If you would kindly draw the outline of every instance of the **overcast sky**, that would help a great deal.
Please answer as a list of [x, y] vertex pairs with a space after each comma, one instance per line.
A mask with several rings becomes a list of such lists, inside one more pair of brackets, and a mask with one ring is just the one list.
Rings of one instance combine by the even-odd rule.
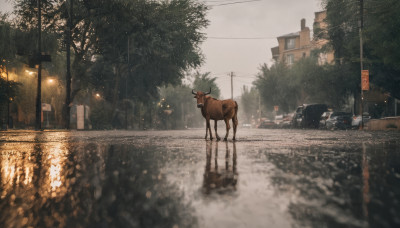
[[[217, 83], [221, 90], [221, 94], [223, 98], [230, 98], [231, 94], [231, 90], [229, 73], [234, 71], [234, 97], [239, 96], [243, 85], [251, 86], [252, 81], [254, 80], [261, 64], [266, 63], [270, 66], [272, 62], [271, 48], [278, 45], [276, 37], [285, 34], [300, 31], [300, 20], [305, 17], [307, 26], [312, 29], [314, 13], [321, 10], [321, 0], [207, 0], [198, 0], [204, 2], [211, 7], [207, 16], [210, 22], [209, 26], [205, 32], [208, 38], [201, 47], [205, 58], [204, 66], [199, 70], [203, 73], [210, 72], [213, 77], [217, 77]], [[10, 12], [12, 7], [8, 0], [0, 0], [0, 10], [3, 12]], [[236, 39], [238, 38], [258, 38], [256, 39]]]
[[[251, 86], [251, 82], [255, 79], [254, 76], [258, 73], [260, 64], [267, 63], [270, 67], [272, 63], [272, 55], [270, 49], [278, 44], [276, 37], [285, 34], [300, 31], [300, 20], [305, 17], [307, 25], [311, 30], [314, 18], [314, 12], [322, 11], [321, 0], [265, 0], [246, 2], [252, 0], [202, 0], [208, 5], [216, 5], [225, 3], [240, 2], [244, 2], [237, 4], [215, 6], [209, 11], [208, 16], [210, 24], [206, 31], [208, 38], [202, 46], [203, 53], [206, 59], [204, 66], [201, 68], [202, 72], [211, 72], [212, 76], [218, 78], [217, 83], [221, 89], [221, 93], [224, 98], [230, 98], [231, 94], [231, 90], [229, 72], [233, 72], [238, 77], [234, 77], [234, 97], [239, 96], [243, 85]], [[264, 38], [262, 39], [231, 39], [233, 38]], [[217, 38], [228, 38], [226, 39], [215, 39]]]

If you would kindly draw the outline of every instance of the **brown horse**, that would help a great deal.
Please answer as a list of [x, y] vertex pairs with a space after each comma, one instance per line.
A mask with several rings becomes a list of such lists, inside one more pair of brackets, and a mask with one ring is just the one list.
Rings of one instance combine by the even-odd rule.
[[237, 102], [231, 99], [225, 100], [218, 100], [207, 95], [211, 93], [211, 87], [209, 92], [203, 92], [199, 91], [195, 93], [192, 89], [192, 93], [197, 100], [197, 107], [200, 108], [203, 116], [206, 120], [206, 131], [205, 140], [207, 138], [209, 130], [210, 136], [210, 140], [213, 140], [210, 124], [210, 119], [215, 121], [214, 127], [217, 140], [221, 140], [217, 133], [217, 120], [224, 120], [226, 125], [226, 134], [224, 140], [226, 141], [229, 134], [230, 127], [229, 120], [233, 119], [232, 120], [233, 124], [233, 140], [235, 140], [238, 121], [237, 117], [238, 107]]

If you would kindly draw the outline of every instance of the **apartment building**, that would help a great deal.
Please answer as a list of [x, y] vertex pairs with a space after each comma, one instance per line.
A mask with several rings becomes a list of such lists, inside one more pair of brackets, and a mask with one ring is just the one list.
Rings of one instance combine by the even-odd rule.
[[310, 33], [310, 29], [306, 25], [306, 20], [302, 18], [300, 26], [301, 28], [300, 32], [291, 33], [277, 37], [278, 42], [278, 46], [271, 48], [272, 55], [274, 60], [280, 62], [285, 62], [288, 66], [292, 65], [296, 61], [302, 58], [310, 56], [311, 46]]
[[[326, 38], [326, 32], [327, 24], [325, 21], [326, 15], [326, 11], [322, 11], [320, 12], [316, 12], [315, 15], [313, 27], [314, 31], [318, 31], [320, 33], [324, 33], [323, 36], [316, 36], [311, 40], [310, 29], [306, 25], [306, 20], [301, 18], [300, 27], [300, 31], [292, 33], [287, 34], [277, 37], [278, 46], [271, 48], [272, 55], [274, 60], [278, 62], [284, 62], [289, 66], [302, 58], [309, 57], [312, 50], [320, 50], [328, 41]], [[318, 53], [318, 61], [320, 65], [327, 63], [333, 63], [334, 57], [333, 51], [322, 51]]]
[[334, 62], [334, 51], [328, 47], [326, 47], [325, 45], [329, 42], [327, 38], [328, 38], [327, 29], [328, 25], [325, 20], [327, 15], [327, 11], [322, 11], [318, 12], [315, 12], [314, 23], [313, 25], [314, 33], [315, 34], [312, 41], [312, 49], [315, 50], [320, 50], [325, 46], [324, 52], [323, 50], [318, 53], [318, 61], [320, 65], [327, 64], [333, 64]]

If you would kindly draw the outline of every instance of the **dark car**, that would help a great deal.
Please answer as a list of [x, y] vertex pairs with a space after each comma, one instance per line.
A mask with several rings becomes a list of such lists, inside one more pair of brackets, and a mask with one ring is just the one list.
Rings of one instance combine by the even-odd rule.
[[296, 128], [318, 128], [319, 126], [321, 116], [326, 110], [327, 112], [327, 105], [323, 104], [305, 104], [303, 105], [298, 107], [295, 112], [292, 121], [292, 126]]
[[258, 128], [275, 128], [276, 126], [275, 122], [270, 120], [265, 120], [261, 122], [257, 127]]
[[349, 129], [351, 128], [352, 120], [352, 115], [351, 113], [343, 112], [332, 112], [329, 117], [326, 121], [326, 128], [329, 129]]

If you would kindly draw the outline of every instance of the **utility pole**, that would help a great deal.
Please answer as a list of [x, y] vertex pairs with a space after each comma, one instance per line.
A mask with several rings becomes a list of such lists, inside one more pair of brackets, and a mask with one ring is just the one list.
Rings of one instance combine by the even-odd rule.
[[127, 131], [128, 129], [128, 125], [127, 108], [127, 88], [128, 80], [128, 76], [130, 76], [130, 63], [129, 59], [130, 55], [128, 54], [130, 54], [129, 47], [129, 36], [126, 37], [128, 37], [127, 48], [127, 59], [128, 69], [128, 73], [126, 77], [125, 88], [125, 108], [124, 106], [125, 110], [125, 127]]
[[40, 56], [40, 58], [38, 68], [38, 73], [37, 88], [36, 107], [36, 118], [35, 129], [36, 131], [41, 130], [42, 130], [41, 121], [41, 70], [42, 66], [41, 61], [41, 2], [42, 1], [38, 0], [38, 56]]
[[[7, 102], [7, 122], [6, 127], [7, 125], [6, 129], [10, 128], [10, 93], [9, 86], [8, 86], [7, 87], [7, 99], [8, 97]], [[8, 84], [9, 82], [9, 76], [8, 67], [6, 64], [6, 68], [7, 82], [7, 86]]]
[[362, 38], [363, 22], [363, 0], [360, 0], [360, 20], [359, 29], [360, 47], [360, 75], [361, 81], [360, 79], [361, 97], [361, 109], [360, 107], [361, 121], [360, 129], [361, 131], [364, 127], [363, 118], [363, 103], [364, 97], [362, 85], [362, 81], [363, 63], [363, 42]]
[[232, 72], [230, 73], [231, 81], [231, 98], [233, 101], [233, 79], [234, 73]]
[[68, 129], [70, 128], [70, 114], [71, 94], [71, 83], [72, 79], [71, 72], [71, 55], [70, 51], [71, 41], [72, 26], [73, 6], [73, 0], [70, 0], [70, 7], [68, 17], [68, 24], [66, 34], [66, 52], [67, 58], [66, 62], [67, 66], [66, 73], [66, 97], [64, 110], [64, 114], [65, 128]]
[[259, 123], [261, 123], [261, 100], [260, 91], [258, 91], [258, 102], [259, 116]]

